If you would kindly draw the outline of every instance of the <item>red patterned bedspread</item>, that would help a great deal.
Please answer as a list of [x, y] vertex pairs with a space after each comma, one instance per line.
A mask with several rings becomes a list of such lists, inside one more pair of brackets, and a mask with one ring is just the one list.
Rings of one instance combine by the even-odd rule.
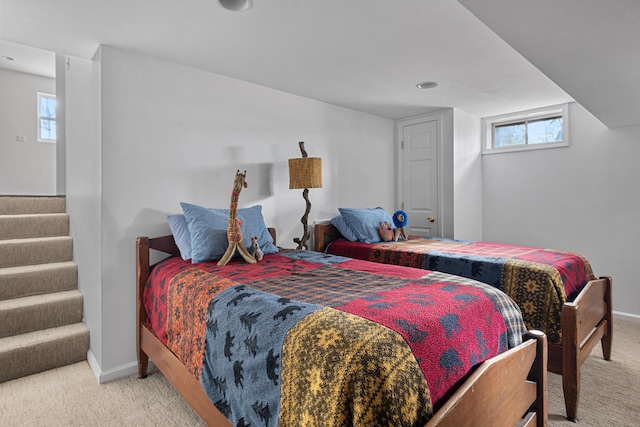
[[526, 331], [518, 308], [511, 299], [493, 287], [468, 279], [411, 268], [356, 260], [308, 251], [267, 255], [256, 265], [235, 261], [223, 267], [210, 263], [191, 264], [178, 257], [164, 261], [154, 268], [145, 289], [144, 302], [149, 317], [148, 324], [156, 334], [200, 381], [215, 406], [236, 425], [277, 425], [295, 425], [303, 420], [332, 420], [336, 425], [355, 420], [362, 425], [423, 425], [432, 413], [432, 406], [443, 400], [475, 365], [518, 344]]
[[413, 237], [406, 241], [367, 244], [340, 239], [331, 242], [326, 251], [327, 253], [381, 263], [409, 266], [461, 276], [487, 283], [501, 289], [515, 300], [521, 308], [525, 322], [529, 329], [539, 329], [547, 334], [549, 342], [561, 344], [561, 329], [560, 320], [562, 307], [565, 302], [572, 299], [594, 275], [588, 260], [579, 254], [524, 246], [483, 242], [469, 242], [444, 239], [433, 239]]

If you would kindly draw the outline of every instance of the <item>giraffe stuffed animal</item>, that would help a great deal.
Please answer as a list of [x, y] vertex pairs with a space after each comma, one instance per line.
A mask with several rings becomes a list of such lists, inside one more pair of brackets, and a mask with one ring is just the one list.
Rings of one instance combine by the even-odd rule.
[[248, 187], [245, 179], [246, 171], [242, 173], [237, 169], [231, 195], [227, 233], [228, 243], [228, 247], [224, 254], [217, 264], [219, 266], [225, 266], [231, 259], [237, 250], [247, 263], [254, 264], [258, 261], [250, 255], [243, 242], [243, 238], [239, 220], [237, 214], [237, 206], [239, 195], [242, 189]]

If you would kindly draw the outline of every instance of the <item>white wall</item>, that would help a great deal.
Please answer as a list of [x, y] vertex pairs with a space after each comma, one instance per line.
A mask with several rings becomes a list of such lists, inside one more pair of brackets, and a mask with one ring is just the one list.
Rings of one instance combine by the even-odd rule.
[[453, 130], [454, 144], [453, 148], [454, 164], [453, 172], [454, 190], [454, 238], [464, 240], [482, 240], [482, 178], [480, 134], [480, 118], [458, 109], [453, 109]]
[[[56, 144], [37, 142], [37, 92], [55, 94], [55, 79], [23, 73], [0, 69], [0, 194], [11, 195], [56, 195]], [[17, 136], [24, 136], [26, 142], [17, 142]]]
[[640, 214], [640, 199], [639, 195], [640, 171], [637, 164], [640, 157], [640, 126], [609, 130], [577, 103], [570, 106], [570, 147], [482, 156], [483, 188], [483, 239], [487, 240], [545, 247], [581, 253], [589, 259], [596, 275], [608, 275], [613, 277], [614, 311], [640, 316], [640, 280], [636, 269], [640, 258], [638, 218]]
[[[74, 61], [68, 74], [82, 75], [67, 91], [67, 197], [80, 273], [80, 286], [85, 296], [85, 319], [91, 330], [91, 348], [94, 371], [102, 381], [135, 371], [134, 241], [137, 236], [167, 234], [166, 214], [180, 212], [180, 200], [215, 207], [227, 207], [235, 169], [247, 170], [248, 187], [240, 195], [240, 206], [262, 204], [267, 224], [278, 228], [280, 246], [295, 247], [292, 238], [301, 235], [300, 217], [305, 209], [300, 190], [288, 190], [287, 158], [300, 156], [297, 142], [304, 139], [309, 155], [323, 157], [324, 188], [310, 190], [312, 208], [309, 223], [335, 215], [339, 206], [383, 206], [391, 211], [394, 200], [394, 125], [392, 121], [108, 47], [102, 47], [99, 61], [74, 67]], [[456, 237], [473, 238], [478, 235], [477, 207], [482, 203], [482, 239], [567, 249], [585, 254], [591, 261], [597, 274], [613, 275], [616, 310], [638, 314], [638, 295], [632, 275], [633, 243], [639, 231], [631, 221], [640, 206], [633, 189], [638, 177], [633, 164], [640, 148], [636, 140], [640, 129], [607, 130], [581, 107], [572, 106], [572, 144], [570, 148], [482, 157], [481, 169], [478, 163], [479, 141], [474, 149], [474, 129], [480, 125], [477, 119], [459, 111], [454, 111], [455, 171]], [[480, 171], [484, 181], [482, 201], [477, 202]]]
[[[82, 220], [86, 227], [100, 223], [99, 239], [92, 233], [74, 236], [74, 243], [85, 250], [79, 265], [100, 268], [100, 284], [81, 284], [93, 290], [86, 317], [101, 313], [101, 323], [91, 322], [91, 349], [98, 366], [96, 375], [103, 380], [130, 372], [135, 362], [135, 276], [134, 243], [136, 236], [169, 234], [165, 215], [180, 212], [180, 201], [224, 208], [228, 206], [235, 169], [246, 170], [248, 186], [240, 196], [240, 207], [262, 204], [266, 223], [277, 228], [279, 246], [296, 247], [292, 240], [303, 233], [299, 220], [305, 210], [302, 190], [288, 190], [287, 158], [300, 157], [298, 141], [304, 140], [309, 155], [323, 158], [323, 188], [309, 190], [312, 206], [309, 223], [335, 215], [339, 206], [381, 206], [393, 210], [394, 174], [394, 121], [299, 97], [229, 78], [103, 46], [100, 53], [99, 102], [101, 129], [98, 141], [89, 148], [71, 142], [72, 126], [79, 126], [69, 115], [67, 125], [67, 186], [72, 222]], [[82, 156], [87, 160], [81, 171], [72, 172]]]
[[57, 138], [56, 145], [56, 194], [61, 195], [66, 195], [66, 115], [65, 92], [65, 86], [66, 82], [64, 77], [66, 73], [67, 66], [65, 54], [55, 53], [55, 70], [56, 76], [62, 76], [56, 80], [56, 116], [57, 120], [56, 127]]
[[439, 197], [440, 222], [442, 235], [440, 236], [450, 238], [454, 237], [455, 214], [454, 209], [454, 197], [457, 191], [454, 180], [454, 171], [456, 167], [454, 154], [456, 149], [456, 144], [454, 132], [454, 114], [453, 109], [446, 109], [434, 114], [439, 117], [441, 143], [439, 153], [438, 173], [440, 182]]
[[[70, 234], [74, 240], [74, 259], [78, 265], [78, 286], [84, 298], [84, 321], [90, 330], [90, 349], [88, 360], [95, 372], [99, 372], [102, 361], [103, 335], [102, 330], [103, 320], [102, 287], [102, 250], [101, 201], [102, 195], [101, 178], [100, 109], [100, 63], [74, 57], [69, 59], [69, 69], [63, 68], [64, 78], [58, 77], [58, 87], [63, 88], [66, 123], [65, 141], [66, 185], [66, 201], [67, 211], [70, 215]], [[66, 58], [57, 57], [56, 61], [67, 62]]]

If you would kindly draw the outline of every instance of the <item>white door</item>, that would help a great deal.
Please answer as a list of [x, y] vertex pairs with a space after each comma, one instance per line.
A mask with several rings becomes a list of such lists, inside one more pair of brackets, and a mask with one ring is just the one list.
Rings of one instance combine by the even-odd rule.
[[438, 157], [439, 137], [439, 124], [438, 120], [426, 118], [398, 122], [398, 136], [401, 144], [399, 168], [400, 168], [399, 185], [401, 191], [400, 206], [408, 214], [408, 225], [405, 229], [406, 234], [434, 237], [442, 237], [442, 228], [438, 217], [439, 209]]

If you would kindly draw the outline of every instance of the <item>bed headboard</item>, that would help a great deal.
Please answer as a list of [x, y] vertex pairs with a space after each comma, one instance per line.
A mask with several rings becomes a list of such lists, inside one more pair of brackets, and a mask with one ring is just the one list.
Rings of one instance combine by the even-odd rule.
[[[150, 263], [150, 251], [151, 249], [165, 253], [171, 256], [180, 256], [180, 252], [175, 242], [173, 235], [168, 235], [152, 238], [144, 236], [136, 238], [136, 261], [137, 259], [136, 274], [140, 293], [149, 276], [152, 266]], [[267, 228], [273, 240], [274, 245], [277, 245], [276, 240], [276, 232], [275, 228]]]
[[324, 252], [329, 244], [333, 241], [343, 237], [340, 233], [332, 224], [328, 223], [323, 223], [319, 224], [315, 224], [314, 229], [314, 250], [320, 252]]
[[[149, 249], [152, 249], [169, 254], [169, 255], [176, 256], [180, 255], [179, 250], [175, 242], [173, 235], [166, 235], [160, 237], [152, 238], [148, 238], [148, 243]], [[276, 239], [276, 229], [271, 227], [267, 229], [273, 240], [273, 244], [277, 246]]]

